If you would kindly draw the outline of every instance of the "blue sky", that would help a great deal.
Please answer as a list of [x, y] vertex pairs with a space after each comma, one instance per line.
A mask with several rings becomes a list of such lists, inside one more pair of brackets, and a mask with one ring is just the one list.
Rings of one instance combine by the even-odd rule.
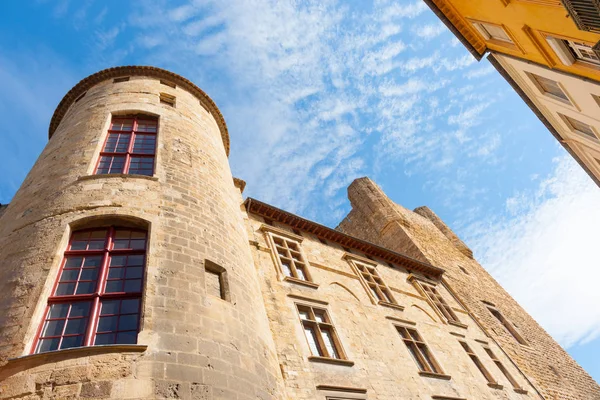
[[477, 63], [420, 0], [334, 1], [217, 0], [187, 1], [40, 0], [4, 2], [0, 25], [0, 113], [3, 123], [0, 145], [0, 203], [8, 203], [46, 143], [49, 120], [60, 99], [80, 78], [114, 65], [156, 65], [190, 78], [213, 98], [226, 118], [232, 141], [230, 160], [234, 174], [248, 182], [246, 194], [333, 227], [350, 211], [345, 189], [354, 178], [369, 175], [395, 200], [410, 209], [427, 204], [473, 248], [478, 259], [537, 320], [596, 378], [600, 381], [600, 294], [594, 283], [600, 279], [597, 263], [600, 190], [591, 182], [487, 61]]

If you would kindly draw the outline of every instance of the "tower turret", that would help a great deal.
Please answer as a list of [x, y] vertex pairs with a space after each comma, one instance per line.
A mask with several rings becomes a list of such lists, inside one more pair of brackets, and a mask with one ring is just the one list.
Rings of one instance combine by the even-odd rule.
[[228, 161], [229, 138], [224, 119], [213, 101], [191, 81], [159, 68], [134, 66], [106, 69], [81, 80], [61, 101], [51, 121], [49, 142], [2, 217], [0, 228], [0, 398], [16, 397], [47, 398], [97, 397], [102, 398], [281, 399], [280, 372], [241, 213], [241, 193], [234, 185]]

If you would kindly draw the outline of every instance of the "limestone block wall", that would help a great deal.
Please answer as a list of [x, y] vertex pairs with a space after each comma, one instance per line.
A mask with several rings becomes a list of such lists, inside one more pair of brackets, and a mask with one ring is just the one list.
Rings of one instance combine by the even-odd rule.
[[[52, 137], [2, 217], [0, 230], [0, 398], [90, 398], [282, 399], [281, 376], [240, 209], [241, 195], [233, 183], [227, 157], [228, 137], [220, 113], [212, 101], [190, 82], [169, 72], [149, 67], [121, 67], [100, 72], [84, 80], [69, 93], [57, 111], [51, 125]], [[141, 328], [137, 345], [79, 348], [30, 356], [32, 343], [71, 231], [95, 223], [120, 223], [124, 221], [148, 228], [149, 236]], [[153, 177], [120, 175], [104, 176], [92, 175], [112, 114], [152, 114], [159, 119], [156, 171]], [[204, 283], [206, 259], [227, 270], [230, 302], [206, 294]], [[160, 92], [177, 97], [175, 107], [159, 102]], [[113, 77], [130, 76], [129, 82], [113, 83]], [[175, 88], [161, 83], [161, 78], [176, 84]]]
[[[403, 310], [373, 303], [345, 256], [366, 257], [358, 251], [350, 248], [350, 254], [339, 244], [329, 241], [322, 243], [318, 238], [295, 225], [296, 231], [284, 223], [272, 222], [267, 227], [261, 215], [249, 214], [248, 227], [256, 267], [285, 382], [288, 398], [296, 400], [325, 400], [327, 393], [324, 388], [341, 390], [336, 398], [380, 400], [415, 399], [540, 399], [539, 395], [510, 360], [476, 323], [458, 301], [442, 286], [438, 286], [440, 292], [452, 307], [465, 327], [452, 326], [442, 321], [428, 302], [408, 279], [410, 272], [399, 266], [391, 267], [381, 260], [374, 259], [380, 275], [392, 291], [394, 297]], [[310, 358], [311, 353], [295, 304], [310, 305], [327, 310], [340, 339], [342, 347], [350, 363], [321, 362]], [[271, 229], [279, 230], [296, 237], [300, 234], [301, 247], [309, 263], [309, 271], [315, 286], [309, 286], [283, 279], [278, 275], [275, 255], [264, 232]], [[394, 325], [416, 327], [442, 368], [446, 377], [422, 376]], [[503, 388], [491, 388], [461, 346], [458, 340], [464, 340], [474, 349], [486, 367]], [[489, 346], [527, 393], [517, 393], [485, 353], [483, 343]]]
[[[348, 190], [352, 210], [336, 229], [346, 233], [382, 245], [399, 252], [409, 252], [414, 257], [446, 270], [445, 278], [452, 290], [493, 339], [498, 343], [525, 373], [546, 399], [579, 399], [584, 400], [600, 398], [600, 387], [537, 323], [470, 255], [470, 251], [442, 221], [430, 209], [418, 209], [413, 212], [391, 202], [380, 189], [368, 177], [355, 180]], [[526, 340], [527, 345], [520, 344], [491, 313], [485, 302], [494, 305], [516, 328]]]

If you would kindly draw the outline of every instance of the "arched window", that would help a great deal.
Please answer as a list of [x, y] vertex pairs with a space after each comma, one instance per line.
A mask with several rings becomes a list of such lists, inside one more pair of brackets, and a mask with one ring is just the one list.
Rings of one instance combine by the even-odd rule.
[[154, 166], [156, 147], [156, 141], [158, 120], [154, 117], [142, 115], [134, 116], [113, 116], [106, 140], [100, 154], [95, 174], [135, 174], [152, 176], [154, 172]]
[[136, 344], [139, 327], [144, 271], [146, 261], [147, 231], [138, 229], [114, 227], [107, 227], [81, 230], [73, 232], [63, 258], [60, 270], [48, 301], [43, 320], [39, 328], [33, 349], [34, 353], [84, 346], [115, 344]]

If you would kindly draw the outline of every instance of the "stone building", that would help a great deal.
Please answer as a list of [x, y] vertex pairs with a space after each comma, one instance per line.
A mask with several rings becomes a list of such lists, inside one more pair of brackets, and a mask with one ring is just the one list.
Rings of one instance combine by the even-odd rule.
[[79, 82], [61, 101], [51, 121], [48, 144], [0, 220], [0, 399], [114, 398], [119, 399], [304, 399], [335, 400], [440, 399], [600, 399], [599, 385], [478, 265], [468, 247], [427, 207], [409, 211], [391, 201], [370, 179], [361, 177], [348, 188], [352, 211], [334, 230], [250, 198], [243, 200], [244, 181], [232, 178], [228, 162], [229, 138], [225, 122], [214, 102], [193, 83], [171, 72], [151, 67], [120, 67], [103, 70]]

